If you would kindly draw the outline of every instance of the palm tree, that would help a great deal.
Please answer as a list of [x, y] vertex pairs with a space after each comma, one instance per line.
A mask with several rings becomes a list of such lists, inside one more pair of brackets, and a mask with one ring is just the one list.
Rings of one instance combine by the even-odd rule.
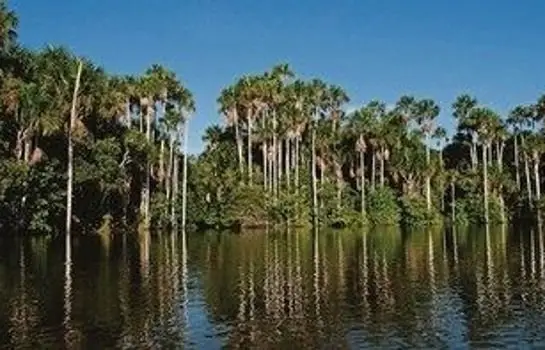
[[518, 139], [522, 136], [520, 135], [525, 118], [526, 114], [531, 114], [531, 109], [525, 106], [517, 106], [511, 111], [507, 120], [507, 124], [510, 125], [513, 131], [514, 148], [513, 150], [514, 154], [513, 154], [515, 166], [515, 174], [517, 187], [520, 191], [521, 183], [520, 176], [519, 147]]
[[189, 131], [188, 127], [189, 117], [191, 113], [194, 113], [195, 109], [195, 103], [191, 93], [186, 89], [182, 87], [180, 95], [181, 97], [179, 101], [182, 108], [184, 118], [183, 127], [184, 142], [183, 143], [184, 152], [183, 165], [182, 195], [182, 230], [185, 230], [187, 218], [187, 183], [188, 161], [188, 141]]
[[73, 176], [73, 136], [74, 129], [77, 119], [77, 110], [78, 96], [83, 65], [82, 61], [79, 61], [76, 75], [70, 115], [70, 121], [68, 129], [68, 172], [67, 195], [66, 231], [66, 236], [67, 252], [70, 244], [70, 240], [72, 216], [72, 198]]
[[18, 19], [14, 11], [8, 9], [6, 0], [0, 0], [0, 53], [5, 52], [13, 45], [14, 45], [17, 39], [17, 35]]
[[218, 102], [220, 106], [220, 111], [225, 117], [226, 122], [228, 126], [233, 126], [235, 130], [235, 138], [237, 149], [237, 156], [240, 174], [242, 175], [244, 171], [243, 158], [243, 145], [242, 138], [240, 132], [240, 125], [238, 110], [236, 91], [234, 87], [229, 87], [222, 90], [219, 99], [218, 97]]
[[[434, 120], [436, 119], [439, 114], [440, 110], [439, 106], [434, 101], [429, 99], [419, 101], [416, 105], [416, 114], [417, 122], [420, 126], [421, 130], [425, 137], [426, 157], [426, 163], [429, 168], [430, 166], [430, 150], [429, 141], [435, 130]], [[426, 177], [426, 198], [428, 211], [431, 211], [431, 177], [428, 173]]]
[[[444, 166], [444, 162], [443, 158], [444, 148], [443, 142], [445, 139], [448, 144], [447, 135], [447, 130], [442, 127], [437, 127], [434, 132], [432, 136], [436, 141], [436, 146], [438, 147], [439, 153], [440, 170], [443, 176]], [[441, 209], [443, 212], [445, 208], [444, 193], [444, 179], [442, 175], [440, 179], [441, 201]]]
[[478, 165], [477, 145], [478, 135], [475, 129], [475, 122], [472, 116], [472, 110], [477, 107], [478, 103], [477, 99], [467, 94], [463, 94], [458, 96], [452, 106], [454, 111], [453, 115], [457, 120], [460, 128], [470, 139], [470, 157], [472, 168], [474, 171]]
[[487, 161], [488, 150], [491, 146], [495, 131], [499, 123], [500, 119], [496, 113], [490, 109], [482, 107], [479, 107], [472, 110], [472, 117], [475, 122], [476, 129], [478, 133], [482, 146], [483, 185], [484, 207], [484, 219], [485, 223], [489, 224], [489, 200], [488, 167], [488, 159]]

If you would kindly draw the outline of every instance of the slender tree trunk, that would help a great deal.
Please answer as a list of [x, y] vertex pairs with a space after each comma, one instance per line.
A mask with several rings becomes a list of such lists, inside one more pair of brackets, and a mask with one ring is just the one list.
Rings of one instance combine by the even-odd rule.
[[475, 171], [478, 165], [478, 164], [477, 145], [475, 133], [472, 133], [472, 144], [471, 153], [472, 169]]
[[490, 144], [486, 146], [488, 153], [488, 161], [490, 166], [494, 165], [493, 164], [493, 158], [492, 145]]
[[17, 133], [17, 137], [16, 141], [15, 152], [17, 160], [22, 160], [23, 158], [23, 144], [24, 134], [25, 134], [24, 130], [19, 130]]
[[313, 218], [313, 222], [315, 226], [317, 225], [318, 213], [317, 189], [316, 163], [316, 147], [315, 142], [316, 134], [314, 126], [312, 130], [311, 149], [311, 165], [312, 187], [312, 192]]
[[72, 101], [68, 134], [68, 168], [67, 197], [66, 226], [66, 250], [69, 251], [71, 243], [71, 232], [72, 214], [73, 180], [73, 143], [72, 134], [77, 118], [77, 111], [78, 95], [80, 86], [80, 82], [83, 66], [82, 62], [80, 60], [78, 67]]
[[175, 204], [177, 200], [179, 191], [179, 156], [175, 151], [173, 158], [173, 163], [172, 186], [172, 194], [170, 219], [171, 223], [171, 227], [176, 231], [177, 227], [178, 221], [176, 215], [176, 206]]
[[361, 210], [362, 218], [366, 217], [365, 216], [366, 207], [365, 198], [365, 153], [364, 151], [360, 151], [360, 168], [361, 196]]
[[505, 146], [505, 142], [503, 141], [499, 144], [498, 153], [498, 167], [501, 172], [503, 169], [503, 158]]
[[371, 187], [373, 191], [375, 190], [376, 172], [376, 154], [375, 150], [373, 150], [372, 155], [372, 165], [371, 183]]
[[235, 119], [234, 123], [235, 131], [235, 135], [237, 147], [238, 162], [240, 175], [242, 177], [244, 173], [243, 156], [243, 144], [242, 139], [240, 134], [240, 130], [237, 110], [235, 108]]
[[270, 148], [270, 153], [272, 153], [268, 155], [268, 165], [269, 169], [268, 174], [269, 180], [268, 178], [269, 184], [269, 190], [272, 194], [273, 192], [273, 198], [275, 194], [275, 183], [274, 162], [274, 152], [272, 148]]
[[169, 157], [167, 170], [166, 177], [166, 195], [167, 201], [170, 201], [170, 205], [173, 205], [172, 196], [171, 198], [172, 178], [173, 169], [174, 153], [174, 138], [173, 134], [170, 134], [169, 139]]
[[298, 134], [295, 140], [295, 184], [296, 188], [295, 190], [296, 194], [299, 194], [299, 188], [300, 184], [299, 175], [299, 167], [300, 161], [299, 163], [300, 151], [300, 137]]
[[524, 164], [525, 170], [526, 180], [527, 192], [529, 205], [531, 208], [533, 204], [532, 202], [533, 198], [532, 193], [532, 189], [530, 173], [529, 167], [528, 156], [527, 151], [526, 153], [525, 140], [523, 136], [521, 142], [522, 143], [523, 151]]
[[[142, 188], [141, 197], [141, 216], [144, 220], [144, 224], [147, 229], [149, 227], [150, 219], [149, 215], [150, 205], [150, 189], [151, 167], [151, 161], [148, 154], [148, 159], [146, 165], [146, 172]], [[146, 139], [150, 144], [152, 141], [152, 131], [151, 133], [152, 118], [151, 107], [148, 107], [148, 110], [146, 114]]]
[[128, 129], [131, 129], [132, 125], [131, 110], [131, 108], [130, 101], [127, 101], [126, 104], [126, 125]]
[[385, 179], [384, 177], [385, 165], [385, 161], [384, 156], [385, 158], [385, 152], [383, 148], [381, 148], [380, 163], [380, 185], [382, 189], [384, 186]]
[[540, 182], [540, 174], [539, 170], [540, 164], [539, 154], [537, 152], [535, 153], [534, 154], [534, 170], [535, 190], [535, 197], [537, 201], [539, 201], [541, 197]]
[[[445, 197], [446, 187], [442, 177], [441, 176], [440, 182], [441, 202], [441, 210], [444, 214], [445, 210]], [[441, 148], [439, 153], [440, 167], [442, 174], [444, 170], [443, 153], [443, 149]]]
[[247, 113], [248, 127], [248, 137], [247, 144], [248, 148], [247, 152], [248, 164], [248, 178], [249, 184], [252, 184], [252, 166], [253, 168], [252, 161], [252, 118], [250, 109], [249, 108]]
[[267, 157], [268, 148], [267, 141], [264, 141], [262, 147], [263, 167], [263, 181], [264, 189], [267, 190], [268, 186], [268, 171], [267, 173], [268, 167], [268, 155]]
[[277, 145], [276, 122], [276, 110], [273, 109], [272, 113], [273, 117], [273, 143], [272, 147], [273, 151], [272, 153], [273, 181], [273, 187], [274, 197], [276, 200], [278, 193], [278, 188], [279, 178], [278, 173], [279, 175], [277, 163], [278, 158], [277, 153]]
[[483, 168], [483, 184], [484, 206], [484, 217], [485, 223], [487, 223], [488, 225], [489, 219], [489, 213], [488, 182], [488, 178], [487, 169], [488, 165], [487, 158], [487, 148], [485, 144], [484, 143], [482, 148]]
[[518, 147], [518, 138], [516, 134], [515, 133], [514, 140], [514, 154], [515, 168], [515, 172], [517, 189], [520, 190], [521, 186], [520, 173], [519, 156]]
[[[426, 194], [427, 208], [428, 212], [431, 211], [431, 180], [429, 174], [427, 174], [426, 177]], [[429, 138], [426, 134], [426, 163], [429, 169], [430, 163], [430, 149], [428, 145], [428, 138]]]
[[32, 142], [31, 137], [26, 137], [24, 141], [24, 159], [25, 163], [29, 163], [31, 159], [32, 149]]
[[188, 121], [189, 117], [184, 121], [183, 138], [184, 136], [183, 143], [183, 147], [184, 151], [183, 158], [183, 168], [182, 189], [182, 230], [185, 230], [186, 226], [187, 216], [187, 189], [188, 155]]
[[284, 163], [286, 178], [286, 188], [289, 192], [290, 186], [290, 167], [289, 169], [290, 164], [291, 154], [290, 155], [291, 149], [291, 141], [289, 137], [287, 137], [285, 143], [286, 147], [284, 155]]
[[160, 176], [159, 177], [161, 184], [162, 187], [166, 186], [165, 185], [165, 140], [161, 138], [160, 145], [160, 158], [159, 162], [160, 162], [159, 166], [159, 170]]
[[450, 182], [451, 192], [451, 218], [452, 224], [454, 227], [456, 220], [456, 190], [454, 181], [452, 181]]
[[279, 139], [277, 144], [278, 146], [278, 151], [277, 155], [278, 157], [277, 161], [278, 173], [278, 179], [279, 193], [282, 186], [283, 169], [282, 158], [282, 149], [283, 143], [281, 139]]
[[342, 168], [341, 166], [337, 160], [335, 160], [335, 173], [336, 177], [337, 197], [337, 209], [340, 210], [342, 205], [342, 200], [343, 180]]

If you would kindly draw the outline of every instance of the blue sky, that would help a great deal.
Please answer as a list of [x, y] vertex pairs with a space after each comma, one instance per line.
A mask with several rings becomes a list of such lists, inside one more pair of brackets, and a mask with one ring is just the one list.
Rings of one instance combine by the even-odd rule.
[[545, 20], [545, 1], [537, 0], [334, 0], [228, 0], [77, 0], [71, 1], [9, 0], [9, 5], [16, 10], [20, 18], [20, 41], [27, 46], [38, 48], [48, 43], [65, 45], [115, 73], [140, 73], [153, 63], [161, 63], [175, 70], [195, 96], [198, 110], [191, 124], [190, 151], [199, 152], [202, 147], [201, 135], [206, 126], [222, 121], [217, 112], [216, 98], [221, 88], [231, 83], [241, 74], [264, 71], [276, 63], [287, 62], [303, 77], [318, 77], [345, 87], [351, 98], [350, 108], [376, 98], [392, 103], [402, 94], [433, 98], [443, 107], [439, 122], [450, 130], [453, 126], [450, 107], [454, 97], [463, 92], [475, 94], [482, 103], [505, 113], [515, 104], [533, 102], [545, 89]]

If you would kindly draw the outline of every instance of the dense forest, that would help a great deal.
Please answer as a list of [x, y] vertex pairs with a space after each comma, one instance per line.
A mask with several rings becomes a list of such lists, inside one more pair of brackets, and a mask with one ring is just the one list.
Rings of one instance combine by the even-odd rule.
[[536, 104], [515, 106], [507, 115], [501, 115], [465, 92], [452, 100], [452, 115], [458, 126], [448, 132], [437, 124], [440, 106], [429, 97], [401, 96], [394, 105], [373, 99], [354, 111], [347, 111], [348, 95], [340, 86], [317, 79], [301, 80], [288, 64], [280, 64], [259, 75], [244, 75], [220, 92], [217, 103], [224, 122], [208, 128], [203, 137], [205, 148], [199, 156], [186, 156], [187, 137], [194, 137], [188, 126], [196, 107], [191, 92], [173, 72], [157, 64], [137, 76], [117, 76], [61, 47], [49, 47], [35, 51], [19, 45], [17, 38], [18, 18], [5, 2], [0, 0], [0, 227], [3, 232], [49, 234], [62, 231], [67, 210], [75, 227], [81, 232], [114, 227], [168, 227], [221, 228], [272, 225], [326, 225], [335, 227], [354, 225], [435, 225], [446, 221], [457, 224], [502, 223], [514, 220], [539, 220], [543, 202], [541, 196], [541, 160], [545, 147], [542, 122], [545, 115], [545, 96], [536, 99]]

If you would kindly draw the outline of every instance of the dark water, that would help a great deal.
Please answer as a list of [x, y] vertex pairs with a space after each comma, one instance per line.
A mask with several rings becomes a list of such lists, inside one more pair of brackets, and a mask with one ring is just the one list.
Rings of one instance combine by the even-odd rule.
[[401, 233], [396, 230], [372, 232], [323, 232], [316, 236], [308, 232], [227, 234], [205, 233], [188, 236], [186, 245], [182, 236], [163, 235], [148, 237], [128, 234], [109, 240], [97, 236], [74, 238], [70, 265], [65, 265], [64, 240], [31, 239], [23, 240], [0, 240], [0, 348], [89, 348], [94, 349], [117, 348], [302, 348], [545, 348], [545, 246], [543, 234], [536, 231], [521, 232], [499, 228], [488, 231], [430, 232]]

